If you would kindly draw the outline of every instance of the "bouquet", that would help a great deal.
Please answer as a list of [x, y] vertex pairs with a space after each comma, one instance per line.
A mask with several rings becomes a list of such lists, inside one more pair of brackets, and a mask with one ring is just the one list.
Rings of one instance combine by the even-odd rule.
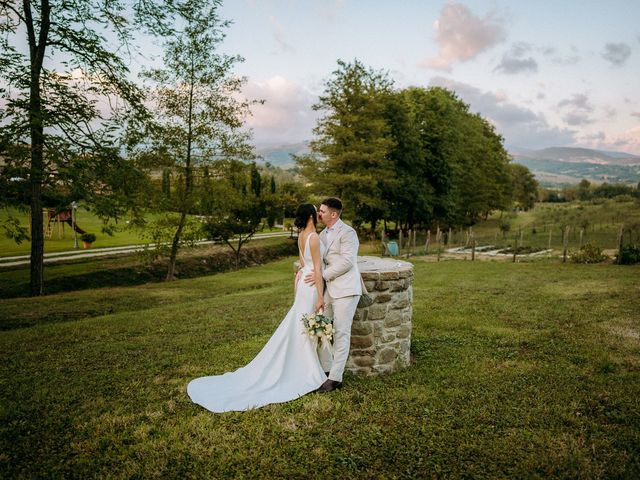
[[301, 320], [304, 326], [304, 330], [303, 334], [307, 334], [317, 344], [319, 339], [324, 345], [328, 347], [333, 340], [335, 332], [332, 319], [320, 313], [309, 313], [302, 316]]

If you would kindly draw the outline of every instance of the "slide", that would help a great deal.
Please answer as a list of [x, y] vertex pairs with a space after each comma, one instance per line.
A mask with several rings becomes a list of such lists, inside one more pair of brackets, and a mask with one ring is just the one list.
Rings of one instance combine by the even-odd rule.
[[[72, 223], [72, 212], [70, 208], [69, 210], [61, 211], [57, 214], [59, 220], [65, 222], [74, 229], [78, 234], [83, 234], [87, 232]], [[49, 222], [51, 222], [52, 218], [55, 217], [55, 209], [49, 209]]]
[[69, 224], [77, 233], [82, 234], [86, 233], [84, 230], [77, 226], [77, 224], [74, 225], [71, 218], [67, 218], [65, 221], [65, 223]]

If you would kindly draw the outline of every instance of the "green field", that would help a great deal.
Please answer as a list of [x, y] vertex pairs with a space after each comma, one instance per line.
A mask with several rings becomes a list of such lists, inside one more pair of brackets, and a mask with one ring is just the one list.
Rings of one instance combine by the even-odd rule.
[[[103, 223], [96, 215], [83, 209], [78, 208], [77, 225], [84, 230], [96, 235], [96, 240], [92, 248], [104, 248], [149, 243], [149, 240], [144, 238], [140, 231], [128, 227], [126, 219], [121, 219], [117, 225], [113, 236], [102, 232]], [[45, 237], [45, 253], [61, 252], [74, 250], [74, 237], [72, 228], [67, 224], [58, 224], [51, 222], [51, 238]], [[28, 255], [30, 251], [30, 241], [25, 241], [18, 245], [13, 240], [0, 235], [0, 257], [23, 255]], [[23, 226], [28, 226], [28, 214], [19, 212], [11, 209], [11, 214], [18, 219]], [[8, 218], [8, 210], [0, 210], [0, 224]], [[264, 232], [282, 230], [264, 228]], [[83, 248], [82, 243], [78, 234], [79, 248]], [[47, 225], [47, 218], [45, 214], [44, 221]]]
[[[552, 250], [551, 255], [556, 255], [563, 251], [563, 229], [569, 225], [568, 249], [573, 252], [588, 242], [593, 242], [613, 256], [617, 248], [620, 229], [624, 226], [625, 234], [625, 243], [640, 243], [640, 204], [637, 200], [619, 201], [613, 200], [602, 200], [597, 203], [585, 202], [557, 203], [537, 203], [534, 208], [528, 211], [510, 212], [495, 212], [486, 220], [478, 223], [470, 228], [453, 229], [450, 244], [441, 246], [442, 252], [445, 248], [461, 246], [468, 244], [469, 234], [473, 232], [478, 246], [492, 245], [499, 249], [514, 245], [517, 238], [518, 245]], [[426, 232], [418, 231], [416, 241], [416, 248], [412, 250], [415, 254], [425, 254]], [[433, 254], [437, 248], [435, 236], [432, 228], [429, 253]], [[499, 227], [501, 222], [507, 222], [511, 228], [506, 232], [502, 232]], [[408, 243], [402, 252], [411, 252]], [[409, 241], [405, 235], [403, 245]]]
[[415, 262], [413, 365], [402, 372], [377, 378], [346, 376], [344, 389], [327, 395], [312, 394], [292, 402], [242, 413], [212, 414], [189, 402], [185, 387], [192, 378], [232, 370], [246, 364], [261, 348], [291, 304], [292, 257], [257, 268], [173, 282], [77, 291], [41, 297], [0, 300], [1, 415], [0, 432], [0, 478], [436, 478], [638, 478], [640, 474], [640, 267], [546, 263], [458, 262]]
[[[479, 245], [494, 245], [498, 247], [506, 247], [514, 244], [516, 236], [520, 245], [552, 249], [557, 252], [563, 250], [562, 230], [566, 225], [570, 226], [569, 248], [575, 250], [587, 242], [594, 242], [604, 249], [617, 249], [618, 236], [621, 226], [631, 230], [631, 239], [640, 244], [640, 205], [637, 201], [618, 201], [614, 200], [600, 200], [596, 203], [588, 202], [578, 202], [555, 204], [538, 203], [532, 210], [526, 212], [508, 213], [496, 212], [487, 219], [473, 226], [472, 230]], [[101, 233], [102, 221], [89, 212], [80, 209], [78, 216], [78, 225], [85, 230], [96, 234], [97, 238], [93, 248], [132, 245], [146, 242], [138, 231], [127, 228], [126, 220], [121, 221], [113, 236]], [[45, 240], [45, 252], [55, 252], [73, 250], [73, 233], [70, 227], [65, 225], [65, 238], [59, 239], [57, 226], [53, 228], [51, 238]], [[0, 256], [27, 255], [31, 244], [27, 241], [17, 246], [14, 241], [6, 238], [0, 238]], [[469, 228], [452, 231], [452, 240], [449, 247], [464, 245], [468, 240]], [[427, 234], [418, 231], [414, 253], [423, 254]], [[508, 221], [511, 229], [505, 234], [500, 231], [499, 224], [503, 221]], [[0, 211], [0, 223], [8, 217], [6, 211]], [[436, 238], [432, 235], [430, 253], [434, 252]], [[26, 226], [27, 218], [26, 214], [17, 215]], [[373, 242], [375, 246], [374, 250], [378, 253], [379, 243]], [[581, 239], [580, 230], [583, 230]]]
[[[97, 237], [93, 247], [107, 247], [122, 246], [143, 243], [143, 239], [136, 231], [126, 228], [126, 220], [119, 222], [116, 234], [112, 236], [102, 233], [101, 229], [103, 225], [101, 220], [93, 214], [79, 207], [77, 217], [77, 226], [87, 232], [94, 233]], [[45, 238], [45, 252], [57, 252], [73, 250], [74, 244], [74, 232], [68, 224], [51, 222], [51, 238]], [[26, 241], [18, 245], [11, 239], [0, 237], [0, 256], [7, 256], [28, 255], [30, 251], [30, 242]], [[12, 210], [10, 214], [19, 219], [22, 226], [28, 226], [28, 214]], [[7, 210], [0, 210], [0, 223], [7, 219], [8, 215]], [[81, 249], [82, 243], [78, 234], [78, 242]], [[44, 214], [44, 223], [47, 224], [47, 216]]]

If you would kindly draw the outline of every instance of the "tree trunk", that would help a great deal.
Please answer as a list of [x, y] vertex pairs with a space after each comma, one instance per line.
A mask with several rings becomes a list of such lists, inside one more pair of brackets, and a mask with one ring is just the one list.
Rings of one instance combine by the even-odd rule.
[[35, 25], [29, 0], [23, 0], [30, 55], [30, 81], [29, 114], [31, 150], [31, 161], [29, 178], [31, 194], [30, 204], [31, 216], [30, 286], [30, 295], [37, 296], [44, 294], [43, 262], [44, 246], [42, 191], [42, 184], [44, 176], [44, 162], [43, 158], [44, 144], [44, 129], [40, 83], [41, 73], [50, 23], [50, 9], [48, 0], [42, 0], [41, 9], [40, 30], [36, 39]]
[[175, 267], [181, 234], [185, 224], [186, 218], [186, 211], [181, 212], [179, 224], [173, 238], [170, 257], [169, 262], [168, 270], [166, 278], [167, 281], [171, 281], [175, 279]]
[[181, 234], [185, 224], [190, 202], [192, 186], [191, 157], [193, 130], [192, 132], [193, 112], [193, 104], [194, 82], [195, 72], [192, 58], [191, 69], [191, 78], [187, 118], [188, 129], [187, 136], [186, 156], [185, 165], [185, 185], [184, 194], [181, 202], [180, 219], [178, 227], [174, 235], [167, 274], [166, 281], [171, 281], [175, 279], [175, 267]]

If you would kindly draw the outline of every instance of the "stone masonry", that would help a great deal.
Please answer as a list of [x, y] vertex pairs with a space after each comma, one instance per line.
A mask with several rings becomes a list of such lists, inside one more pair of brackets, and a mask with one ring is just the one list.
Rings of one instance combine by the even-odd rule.
[[[362, 299], [355, 313], [352, 327], [350, 353], [346, 366], [347, 370], [357, 375], [374, 376], [385, 373], [390, 373], [409, 366], [410, 362], [410, 349], [412, 326], [413, 278], [413, 265], [405, 261], [388, 258], [365, 256], [358, 258], [358, 266], [367, 291], [373, 302], [367, 307]], [[294, 270], [299, 269], [299, 262], [295, 262]]]
[[358, 266], [365, 284], [373, 303], [366, 307], [361, 300], [353, 320], [350, 353], [346, 369], [355, 374], [371, 376], [393, 372], [408, 366], [410, 362], [410, 347], [412, 326], [413, 276], [413, 265], [408, 262], [394, 259], [365, 256], [367, 257], [358, 257]]

